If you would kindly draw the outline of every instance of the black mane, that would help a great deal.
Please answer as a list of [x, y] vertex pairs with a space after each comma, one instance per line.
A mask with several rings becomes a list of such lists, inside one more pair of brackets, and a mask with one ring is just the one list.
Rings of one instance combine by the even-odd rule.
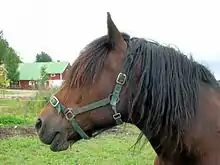
[[198, 92], [201, 82], [212, 85], [214, 87], [218, 87], [218, 83], [213, 74], [203, 65], [196, 62], [191, 58], [189, 58], [185, 55], [171, 47], [163, 46], [155, 42], [151, 42], [138, 38], [132, 38], [131, 40], [132, 54], [135, 54], [134, 59], [134, 63], [137, 64], [140, 57], [141, 59], [141, 75], [138, 86], [134, 80], [136, 72], [135, 71], [136, 66], [134, 64], [131, 69], [129, 85], [132, 85], [131, 97], [132, 103], [130, 111], [130, 118], [132, 121], [132, 116], [139, 116], [139, 120], [133, 121], [136, 124], [143, 125], [142, 130], [146, 134], [148, 139], [159, 136], [163, 137], [163, 141], [167, 143], [170, 140], [177, 141], [176, 147], [181, 141], [181, 136], [184, 131], [191, 122], [196, 113], [198, 100]]

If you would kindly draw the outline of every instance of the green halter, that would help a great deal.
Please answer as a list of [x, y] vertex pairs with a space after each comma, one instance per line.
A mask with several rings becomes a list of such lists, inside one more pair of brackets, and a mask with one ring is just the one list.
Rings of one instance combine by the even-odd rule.
[[[118, 124], [122, 124], [123, 122], [121, 118], [121, 114], [117, 112], [116, 104], [120, 101], [120, 94], [122, 87], [125, 83], [127, 79], [127, 75], [125, 73], [121, 72], [120, 72], [117, 77], [115, 86], [113, 92], [108, 97], [103, 99], [89, 104], [82, 107], [76, 108], [65, 108], [59, 101], [55, 96], [52, 96], [50, 100], [50, 103], [59, 113], [62, 112], [67, 120], [72, 121], [72, 126], [75, 131], [84, 139], [88, 139], [90, 138], [79, 125], [76, 121], [75, 116], [82, 113], [93, 110], [97, 108], [105, 106], [109, 104], [113, 107], [112, 108], [113, 112], [114, 112], [113, 117], [116, 122], [117, 126]], [[122, 68], [122, 71], [126, 72], [125, 71], [126, 68], [124, 68], [126, 64], [126, 59]], [[128, 53], [128, 49], [125, 57], [129, 55]]]

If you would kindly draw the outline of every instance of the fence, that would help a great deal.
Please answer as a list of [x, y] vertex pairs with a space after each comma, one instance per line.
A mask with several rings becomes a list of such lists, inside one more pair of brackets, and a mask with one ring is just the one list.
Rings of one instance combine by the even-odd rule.
[[5, 92], [2, 94], [0, 89], [0, 112], [1, 116], [7, 115], [12, 116], [10, 115], [22, 116], [26, 118], [31, 116], [32, 117], [36, 116], [44, 105], [48, 102], [50, 97], [57, 89], [52, 89], [54, 90], [34, 91], [27, 91], [31, 93], [32, 94], [28, 94], [24, 92], [17, 92], [16, 90], [12, 90]]

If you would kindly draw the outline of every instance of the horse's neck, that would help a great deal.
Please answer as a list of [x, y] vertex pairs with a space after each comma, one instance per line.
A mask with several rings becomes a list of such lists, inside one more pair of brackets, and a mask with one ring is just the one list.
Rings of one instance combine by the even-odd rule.
[[201, 163], [198, 164], [201, 165], [220, 165], [220, 151], [218, 152], [208, 153], [208, 154], [203, 156], [201, 159]]

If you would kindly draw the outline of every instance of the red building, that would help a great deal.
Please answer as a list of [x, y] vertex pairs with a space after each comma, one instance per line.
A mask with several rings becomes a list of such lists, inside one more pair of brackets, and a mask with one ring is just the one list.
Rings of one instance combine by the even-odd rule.
[[45, 67], [48, 78], [46, 85], [52, 87], [56, 86], [60, 86], [63, 80], [65, 80], [65, 76], [69, 69], [70, 65], [70, 63], [68, 62], [38, 62], [34, 63], [20, 63], [19, 66], [18, 70], [20, 74], [19, 76], [19, 80], [18, 82], [19, 88], [27, 89], [28, 88], [35, 88], [37, 84], [37, 83], [41, 78], [41, 71], [42, 67]]

